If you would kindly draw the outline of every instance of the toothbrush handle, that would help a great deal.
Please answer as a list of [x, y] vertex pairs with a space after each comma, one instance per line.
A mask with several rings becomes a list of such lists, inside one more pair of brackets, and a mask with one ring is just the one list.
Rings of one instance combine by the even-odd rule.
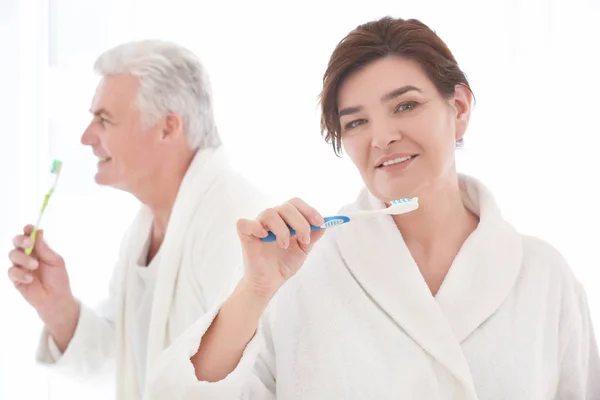
[[[350, 218], [346, 216], [338, 216], [324, 217], [324, 224], [320, 226], [311, 225], [311, 231], [315, 231], [325, 229], [345, 223], [349, 222]], [[276, 240], [276, 236], [273, 232], [269, 231], [267, 236], [265, 238], [261, 238], [261, 241], [266, 242], [273, 242]], [[288, 225], [289, 230], [292, 237], [296, 235], [296, 231]]]
[[25, 254], [27, 255], [31, 255], [33, 248], [35, 244], [35, 240], [37, 236], [38, 230], [39, 229], [35, 228], [34, 229], [30, 237], [30, 238], [34, 244], [30, 245], [32, 246], [30, 247], [25, 250]]
[[47, 206], [50, 198], [53, 192], [53, 189], [49, 189], [51, 190], [45, 195], [43, 203], [35, 226], [30, 236], [30, 238], [33, 242], [32, 246], [25, 250], [25, 254], [30, 256], [32, 252], [35, 245], [35, 241], [39, 230], [39, 227], [41, 223], [42, 217]]
[[[267, 236], [265, 238], [261, 238], [261, 241], [266, 242], [273, 242], [276, 240], [276, 236], [273, 232], [269, 231]], [[324, 227], [311, 225], [311, 231], [314, 231], [324, 229]], [[296, 231], [288, 225], [289, 230], [292, 237], [296, 235]]]

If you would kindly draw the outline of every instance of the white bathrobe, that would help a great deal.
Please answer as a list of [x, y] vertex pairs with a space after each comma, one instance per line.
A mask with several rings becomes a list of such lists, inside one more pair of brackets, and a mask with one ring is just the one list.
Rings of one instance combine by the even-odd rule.
[[81, 378], [99, 372], [111, 358], [116, 360], [117, 399], [122, 400], [133, 400], [142, 398], [139, 385], [140, 375], [147, 371], [161, 351], [215, 304], [216, 298], [222, 298], [241, 273], [241, 250], [236, 230], [237, 219], [241, 217], [253, 218], [268, 205], [266, 199], [230, 167], [222, 148], [201, 150], [196, 155], [181, 184], [160, 251], [157, 267], [147, 342], [146, 371], [138, 371], [132, 356], [131, 334], [126, 333], [126, 319], [135, 317], [137, 304], [127, 297], [137, 278], [135, 268], [153, 221], [149, 208], [143, 206], [123, 240], [118, 261], [110, 287], [110, 296], [99, 309], [93, 310], [83, 305], [74, 337], [59, 361], [54, 364], [47, 331], [43, 333], [38, 352], [38, 361]]
[[[219, 307], [201, 319], [163, 353], [149, 377], [147, 399], [236, 399], [259, 400], [407, 399], [416, 400], [450, 399], [471, 400], [600, 400], [600, 362], [583, 289], [573, 276], [563, 257], [548, 244], [538, 239], [520, 234], [503, 219], [492, 197], [482, 184], [471, 178], [460, 176], [465, 204], [480, 217], [479, 225], [462, 247], [438, 293], [433, 297], [391, 217], [362, 220], [331, 229], [315, 247], [300, 272], [284, 286], [268, 307], [256, 336], [248, 345], [237, 368], [223, 380], [215, 383], [196, 381], [190, 359]], [[364, 190], [355, 203], [342, 211], [383, 208], [383, 204]]]

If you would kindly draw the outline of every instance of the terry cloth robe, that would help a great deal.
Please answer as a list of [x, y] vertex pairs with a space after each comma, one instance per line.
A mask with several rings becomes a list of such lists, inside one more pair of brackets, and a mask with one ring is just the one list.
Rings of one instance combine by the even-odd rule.
[[[247, 347], [237, 368], [222, 380], [214, 383], [197, 381], [190, 358], [197, 351], [201, 338], [217, 313], [218, 307], [199, 320], [162, 354], [149, 377], [147, 399], [331, 400], [335, 399], [486, 400], [600, 400], [600, 363], [584, 292], [561, 255], [550, 245], [536, 238], [520, 234], [504, 220], [490, 193], [476, 180], [460, 175], [460, 185], [465, 205], [480, 217], [480, 223], [459, 251], [443, 284], [433, 297], [391, 216], [361, 220], [331, 229], [315, 247], [298, 274], [282, 287], [265, 312], [259, 330]], [[340, 212], [383, 208], [384, 204], [364, 190], [356, 202]]]
[[37, 356], [39, 362], [81, 378], [99, 372], [111, 358], [116, 362], [117, 400], [142, 399], [139, 374], [146, 374], [159, 353], [199, 318], [212, 308], [218, 298], [222, 298], [241, 274], [241, 250], [236, 229], [237, 218], [253, 218], [268, 205], [266, 199], [230, 167], [222, 148], [198, 150], [181, 184], [159, 254], [147, 342], [146, 371], [139, 371], [132, 356], [131, 334], [127, 330], [127, 320], [135, 317], [136, 305], [128, 296], [128, 290], [135, 284], [136, 272], [134, 268], [150, 232], [153, 218], [149, 209], [143, 206], [122, 241], [119, 258], [111, 281], [109, 298], [95, 311], [82, 304], [76, 332], [63, 355], [55, 363], [50, 350], [48, 332], [43, 332]]

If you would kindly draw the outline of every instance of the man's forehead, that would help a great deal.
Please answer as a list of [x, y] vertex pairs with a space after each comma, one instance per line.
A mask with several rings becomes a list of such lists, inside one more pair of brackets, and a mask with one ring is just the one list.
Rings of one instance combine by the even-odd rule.
[[120, 74], [103, 77], [98, 84], [92, 101], [91, 108], [92, 112], [101, 108], [106, 108], [107, 104], [122, 106], [132, 103], [136, 97], [139, 84], [136, 77], [128, 74]]
[[95, 90], [94, 95], [92, 99], [92, 109], [96, 108], [94, 106], [99, 103], [104, 94], [104, 91], [106, 79], [104, 77], [98, 84]]

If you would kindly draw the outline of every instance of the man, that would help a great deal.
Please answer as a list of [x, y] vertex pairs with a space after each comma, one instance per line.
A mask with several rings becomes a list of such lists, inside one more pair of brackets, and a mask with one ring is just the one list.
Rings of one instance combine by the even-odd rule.
[[183, 331], [207, 311], [220, 294], [228, 289], [239, 274], [241, 254], [235, 224], [240, 217], [256, 215], [266, 204], [261, 195], [231, 169], [224, 155], [214, 119], [208, 80], [199, 61], [188, 51], [173, 44], [156, 41], [141, 41], [122, 45], [101, 54], [94, 67], [102, 77], [91, 106], [93, 118], [80, 140], [91, 147], [98, 160], [95, 182], [129, 192], [138, 198], [142, 207], [122, 241], [118, 263], [114, 271], [109, 298], [98, 310], [93, 310], [80, 303], [72, 294], [64, 261], [61, 256], [47, 245], [42, 230], [38, 235], [31, 257], [23, 251], [32, 244], [29, 236], [33, 226], [25, 227], [23, 234], [16, 237], [9, 258], [13, 264], [8, 274], [25, 299], [36, 309], [45, 326], [37, 359], [42, 363], [77, 374], [92, 374], [101, 370], [112, 357], [116, 360], [117, 398], [131, 400], [143, 397], [146, 373], [159, 353]]

